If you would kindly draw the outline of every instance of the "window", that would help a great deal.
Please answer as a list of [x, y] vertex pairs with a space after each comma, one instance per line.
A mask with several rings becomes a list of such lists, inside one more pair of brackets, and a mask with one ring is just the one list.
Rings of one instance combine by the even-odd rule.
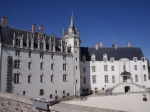
[[134, 69], [137, 70], [137, 65], [134, 65]]
[[92, 81], [95, 85], [96, 81], [96, 76], [94, 74], [92, 77]]
[[66, 55], [63, 55], [63, 60], [66, 60]]
[[108, 69], [107, 65], [104, 65], [104, 71], [108, 71]]
[[42, 71], [43, 68], [43, 64], [45, 63], [41, 62], [40, 64], [40, 68]]
[[135, 75], [135, 82], [138, 82], [138, 75]]
[[127, 66], [123, 65], [123, 71], [126, 71], [126, 67]]
[[15, 54], [16, 56], [20, 56], [20, 51], [18, 50], [16, 50]]
[[63, 90], [63, 94], [65, 94], [65, 90]]
[[146, 74], [144, 74], [144, 81], [147, 81]]
[[77, 40], [75, 40], [75, 46], [79, 45], [78, 44]]
[[40, 75], [40, 82], [43, 83], [43, 75]]
[[83, 78], [83, 83], [86, 84], [86, 77]]
[[40, 89], [40, 95], [44, 95], [44, 89]]
[[111, 71], [114, 71], [114, 66], [111, 66]]
[[108, 75], [103, 76], [105, 77], [105, 83], [108, 83]]
[[76, 66], [76, 70], [78, 70], [78, 66]]
[[23, 91], [23, 95], [25, 95], [25, 91]]
[[31, 41], [29, 41], [29, 48], [31, 48]]
[[76, 61], [78, 61], [78, 58], [76, 56]]
[[137, 58], [135, 57], [133, 59], [135, 63], [137, 60]]
[[146, 70], [146, 68], [144, 64], [143, 66], [143, 70]]
[[67, 64], [65, 63], [63, 63], [63, 70], [67, 70]]
[[63, 82], [67, 82], [67, 74], [63, 74]]
[[54, 54], [51, 54], [51, 59], [54, 59]]
[[113, 74], [112, 79], [112, 83], [115, 83], [115, 76]]
[[15, 60], [14, 63], [14, 67], [15, 69], [19, 69], [20, 67], [20, 60]]
[[96, 72], [95, 68], [97, 67], [93, 66], [92, 67], [92, 72]]
[[44, 48], [44, 43], [40, 43], [40, 49], [43, 50]]
[[145, 58], [143, 56], [142, 61], [145, 62]]
[[14, 76], [14, 82], [15, 84], [19, 84], [20, 82], [20, 74], [19, 73], [15, 73]]
[[15, 46], [20, 46], [21, 45], [20, 40], [21, 39], [16, 39], [15, 44], [17, 45]]
[[28, 62], [28, 69], [31, 69], [31, 62]]
[[51, 82], [54, 82], [54, 76], [53, 73], [50, 77]]
[[69, 96], [69, 93], [67, 93], [67, 96]]
[[55, 94], [57, 94], [57, 90], [55, 90]]
[[50, 94], [50, 98], [53, 98], [52, 94]]
[[31, 75], [28, 75], [28, 83], [31, 83]]
[[54, 70], [54, 64], [52, 62], [51, 66], [51, 70]]
[[111, 56], [110, 60], [113, 64], [114, 61], [114, 58], [112, 57]]
[[43, 58], [44, 57], [44, 53], [40, 53], [40, 58]]
[[29, 51], [29, 56], [31, 59], [31, 51]]
[[85, 73], [86, 72], [86, 68], [84, 66], [83, 68], [83, 72]]

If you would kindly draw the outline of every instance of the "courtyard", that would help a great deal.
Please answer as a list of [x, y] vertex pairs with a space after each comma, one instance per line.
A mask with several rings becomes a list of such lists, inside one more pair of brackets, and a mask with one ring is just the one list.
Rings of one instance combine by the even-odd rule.
[[89, 107], [102, 108], [116, 110], [126, 111], [133, 112], [150, 112], [150, 94], [146, 93], [147, 101], [143, 101], [143, 93], [125, 93], [127, 94], [123, 94], [108, 96], [101, 96], [95, 95], [88, 97], [88, 99], [83, 101], [81, 100], [74, 100], [63, 102], [67, 104], [68, 104], [84, 106]]

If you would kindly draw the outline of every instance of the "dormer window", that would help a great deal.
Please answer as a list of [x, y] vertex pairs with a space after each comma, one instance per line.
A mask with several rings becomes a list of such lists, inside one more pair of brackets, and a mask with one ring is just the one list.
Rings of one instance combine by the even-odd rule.
[[134, 56], [133, 61], [136, 62], [137, 60], [136, 56], [135, 58]]
[[145, 57], [142, 57], [142, 61], [145, 62]]
[[40, 49], [43, 50], [44, 48], [44, 43], [40, 43]]
[[104, 54], [103, 57], [104, 62], [107, 62], [107, 54]]
[[18, 46], [22, 45], [19, 43], [21, 42], [20, 39], [16, 39], [15, 45]]
[[20, 56], [20, 50], [16, 50], [15, 54], [16, 56]]
[[114, 61], [114, 57], [111, 57], [110, 60], [113, 64]]
[[84, 54], [82, 57], [84, 64], [86, 60], [86, 56]]
[[91, 56], [91, 61], [94, 62], [96, 60], [94, 52]]

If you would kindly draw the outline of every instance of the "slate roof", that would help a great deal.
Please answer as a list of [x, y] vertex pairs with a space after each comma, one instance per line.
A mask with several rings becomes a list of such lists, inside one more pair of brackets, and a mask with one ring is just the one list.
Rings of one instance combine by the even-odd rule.
[[103, 54], [105, 54], [106, 52], [108, 60], [110, 60], [111, 57], [114, 57], [115, 60], [118, 60], [122, 58], [127, 58], [131, 60], [133, 60], [134, 57], [137, 57], [138, 61], [139, 60], [143, 57], [145, 56], [143, 54], [140, 47], [119, 47], [116, 49], [113, 47], [102, 47], [97, 49], [99, 50], [94, 49], [96, 48], [81, 47], [80, 50], [81, 48], [81, 61], [84, 54], [86, 56], [86, 60], [89, 61], [91, 60], [91, 54], [93, 54], [94, 53], [96, 57], [97, 62], [98, 61], [102, 61], [103, 59]]
[[[23, 46], [26, 46], [27, 37], [27, 33], [29, 33], [32, 31], [27, 31], [19, 29], [12, 28], [8, 27], [1, 27], [0, 25], [0, 35], [2, 43], [6, 45], [13, 45], [13, 39], [14, 33], [17, 35], [23, 35]], [[35, 32], [34, 41], [34, 47], [37, 48], [38, 33], [39, 32]], [[56, 43], [56, 50], [59, 50], [58, 45], [59, 47], [59, 42], [60, 38], [54, 36], [56, 41], [55, 45]], [[46, 48], [48, 48], [48, 41], [50, 36], [45, 34], [43, 35], [46, 36]]]

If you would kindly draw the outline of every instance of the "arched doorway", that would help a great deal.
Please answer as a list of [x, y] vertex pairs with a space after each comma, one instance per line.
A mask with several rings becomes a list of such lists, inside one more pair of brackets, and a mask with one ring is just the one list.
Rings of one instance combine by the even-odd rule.
[[125, 86], [125, 93], [128, 92], [130, 92], [130, 86]]

